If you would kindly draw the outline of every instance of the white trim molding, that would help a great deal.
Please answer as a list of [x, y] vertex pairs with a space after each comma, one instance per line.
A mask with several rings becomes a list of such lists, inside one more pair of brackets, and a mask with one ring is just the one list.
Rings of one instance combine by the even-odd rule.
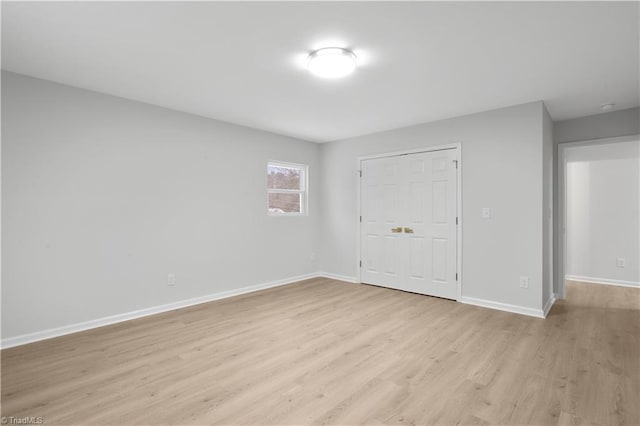
[[[138, 310], [45, 330], [2, 339], [0, 347], [4, 349], [62, 336], [148, 316], [222, 299], [295, 283], [312, 278], [327, 278], [349, 283], [360, 283], [357, 277], [343, 275], [326, 272], [317, 272], [264, 283], [216, 293]], [[462, 303], [519, 314], [540, 318], [545, 318], [556, 299], [554, 295], [545, 305], [544, 310], [530, 308], [486, 300], [467, 297], [462, 297], [458, 301]]]
[[240, 288], [211, 294], [138, 310], [59, 327], [2, 339], [1, 344], [2, 349], [18, 346], [43, 340], [114, 324], [134, 319], [200, 304], [244, 294], [271, 288], [295, 283], [303, 280], [320, 277], [319, 273], [312, 273]]
[[565, 280], [576, 281], [580, 282], [596, 284], [611, 285], [627, 287], [640, 288], [640, 282], [629, 281], [609, 279], [601, 278], [589, 277], [570, 275], [565, 275]]
[[462, 303], [499, 310], [517, 314], [525, 315], [540, 318], [545, 318], [545, 315], [542, 309], [537, 309], [525, 307], [517, 305], [508, 304], [487, 300], [474, 298], [463, 296], [458, 301]]
[[556, 300], [556, 295], [554, 294], [553, 293], [545, 305], [543, 309], [543, 314], [545, 319], [547, 317], [549, 312]]
[[346, 282], [351, 283], [360, 283], [360, 282], [357, 277], [347, 276], [345, 275], [335, 274], [327, 272], [318, 272], [317, 275], [319, 277], [327, 278]]

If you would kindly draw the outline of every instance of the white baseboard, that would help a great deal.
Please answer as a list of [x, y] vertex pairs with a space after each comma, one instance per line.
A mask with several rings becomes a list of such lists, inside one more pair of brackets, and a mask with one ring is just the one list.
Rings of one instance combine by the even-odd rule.
[[285, 285], [320, 276], [318, 273], [313, 273], [269, 282], [216, 293], [212, 294], [152, 307], [96, 319], [69, 325], [3, 339], [1, 341], [0, 347], [4, 349], [25, 344], [87, 330], [160, 313], [239, 295], [266, 289]]
[[619, 286], [639, 288], [640, 286], [640, 282], [629, 281], [608, 279], [600, 278], [589, 277], [570, 275], [565, 275], [565, 280], [577, 281], [581, 282], [598, 284], [611, 285], [615, 285]]
[[[545, 318], [547, 314], [556, 300], [555, 295], [553, 295], [547, 302], [543, 310], [530, 308], [486, 300], [467, 297], [463, 297], [457, 301], [462, 303], [500, 310], [513, 313], [536, 317], [537, 318]], [[352, 283], [360, 283], [360, 281], [355, 277], [341, 275], [325, 272], [318, 272], [318, 277], [324, 277]]]
[[[264, 283], [216, 293], [162, 305], [138, 310], [64, 326], [12, 337], [2, 339], [0, 345], [1, 349], [22, 345], [104, 326], [186, 307], [257, 291], [289, 284], [312, 278], [323, 277], [351, 283], [360, 283], [356, 277], [347, 276], [325, 272], [317, 272]], [[535, 309], [481, 299], [462, 297], [458, 302], [541, 318], [545, 317], [556, 299], [552, 297], [545, 305], [544, 310]]]
[[459, 302], [472, 305], [504, 311], [524, 315], [540, 318], [546, 318], [543, 310], [502, 303], [487, 300], [468, 297], [463, 297], [458, 300]]
[[543, 314], [545, 318], [546, 318], [551, 308], [555, 302], [556, 301], [556, 297], [553, 293], [545, 305], [543, 309]]
[[351, 283], [359, 283], [358, 279], [355, 277], [348, 276], [330, 273], [328, 272], [318, 272], [316, 276], [321, 277], [328, 278], [343, 281]]

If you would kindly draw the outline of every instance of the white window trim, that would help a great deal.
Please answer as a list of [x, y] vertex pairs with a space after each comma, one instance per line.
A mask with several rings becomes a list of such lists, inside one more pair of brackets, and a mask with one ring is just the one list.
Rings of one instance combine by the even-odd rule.
[[[292, 168], [297, 168], [301, 170], [301, 190], [279, 189], [271, 189], [267, 187], [266, 208], [268, 216], [279, 217], [304, 216], [308, 216], [308, 200], [309, 196], [308, 185], [308, 165], [296, 163], [269, 160], [267, 163], [267, 171], [270, 166]], [[297, 193], [301, 194], [301, 208], [302, 212], [269, 212], [269, 193]]]

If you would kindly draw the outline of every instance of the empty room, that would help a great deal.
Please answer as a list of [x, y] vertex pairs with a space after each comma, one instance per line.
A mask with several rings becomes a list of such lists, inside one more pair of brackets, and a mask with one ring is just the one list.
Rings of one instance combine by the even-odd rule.
[[640, 425], [640, 4], [636, 2], [355, 2], [1, 1], [1, 424], [83, 425]]

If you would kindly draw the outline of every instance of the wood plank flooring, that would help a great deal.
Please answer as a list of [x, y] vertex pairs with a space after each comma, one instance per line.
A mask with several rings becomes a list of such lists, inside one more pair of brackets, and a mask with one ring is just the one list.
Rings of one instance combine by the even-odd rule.
[[2, 351], [2, 416], [42, 416], [46, 424], [230, 424], [300, 425], [305, 424], [394, 424], [398, 425], [457, 424], [554, 425], [559, 424], [640, 425], [640, 289], [568, 282], [566, 300], [557, 302], [546, 320], [513, 314], [372, 286], [349, 284], [327, 279], [314, 279], [286, 286], [226, 299]]

